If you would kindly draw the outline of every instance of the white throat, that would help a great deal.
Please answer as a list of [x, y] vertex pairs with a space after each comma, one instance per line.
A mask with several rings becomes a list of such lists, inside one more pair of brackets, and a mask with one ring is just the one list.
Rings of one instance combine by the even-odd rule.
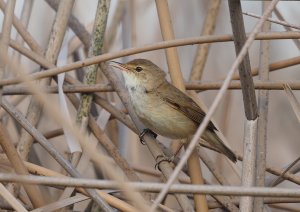
[[131, 75], [125, 72], [123, 72], [123, 75], [125, 80], [125, 84], [127, 88], [136, 87], [140, 86], [140, 82], [139, 81], [134, 75]]
[[139, 101], [137, 100], [141, 100], [145, 97], [145, 93], [146, 89], [142, 83], [133, 75], [129, 75], [128, 73], [124, 72], [123, 75], [125, 80], [125, 84], [130, 96], [133, 103], [135, 106]]

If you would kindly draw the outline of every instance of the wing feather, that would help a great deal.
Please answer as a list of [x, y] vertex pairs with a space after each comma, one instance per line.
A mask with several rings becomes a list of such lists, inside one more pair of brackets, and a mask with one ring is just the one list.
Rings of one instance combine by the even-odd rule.
[[[186, 116], [194, 121], [195, 123], [200, 124], [203, 120], [206, 114], [203, 111], [192, 99], [178, 89], [172, 85], [168, 83], [164, 83], [160, 88], [156, 90], [160, 97], [172, 107], [183, 113]], [[212, 131], [217, 130], [213, 123], [211, 122], [210, 121], [207, 128]], [[162, 92], [164, 89], [165, 91], [164, 86], [168, 86], [169, 88], [167, 89], [171, 89], [171, 92]]]

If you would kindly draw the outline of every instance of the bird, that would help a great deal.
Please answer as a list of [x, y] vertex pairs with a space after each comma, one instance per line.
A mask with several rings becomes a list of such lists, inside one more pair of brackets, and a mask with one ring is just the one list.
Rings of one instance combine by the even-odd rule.
[[[167, 81], [165, 72], [155, 64], [149, 60], [145, 59], [135, 59], [125, 63], [120, 63], [112, 60], [112, 66], [120, 70], [124, 78], [125, 85], [127, 89], [135, 112], [138, 117], [147, 128], [141, 133], [140, 138], [147, 132], [151, 131], [154, 135], [159, 134], [159, 135], [173, 139], [184, 139], [194, 134], [206, 115], [204, 111], [194, 102], [194, 100]], [[231, 161], [236, 162], [237, 158], [235, 154], [230, 148], [226, 146], [216, 132], [218, 131], [214, 124], [210, 121], [207, 127], [203, 133], [202, 138], [221, 153], [228, 157]]]

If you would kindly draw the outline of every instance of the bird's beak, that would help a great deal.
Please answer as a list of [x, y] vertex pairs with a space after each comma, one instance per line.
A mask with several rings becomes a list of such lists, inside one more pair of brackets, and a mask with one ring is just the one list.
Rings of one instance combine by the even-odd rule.
[[113, 64], [109, 64], [112, 66], [121, 70], [122, 71], [128, 71], [129, 69], [123, 64], [119, 62], [113, 61], [111, 61], [109, 62]]

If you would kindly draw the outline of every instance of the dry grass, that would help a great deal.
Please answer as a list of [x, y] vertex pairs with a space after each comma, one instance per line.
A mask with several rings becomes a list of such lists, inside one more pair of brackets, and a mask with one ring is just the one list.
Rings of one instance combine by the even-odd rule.
[[[121, 211], [153, 211], [159, 208], [163, 211], [206, 211], [222, 208], [231, 211], [247, 211], [280, 210], [299, 211], [300, 193], [297, 187], [300, 183], [299, 170], [299, 97], [300, 81], [296, 80], [299, 75], [294, 71], [299, 65], [299, 26], [284, 19], [286, 8], [300, 7], [300, 3], [281, 2], [276, 6], [276, 0], [267, 3], [242, 1], [242, 9], [233, 1], [207, 0], [199, 1], [168, 1], [164, 0], [148, 1], [119, 0], [109, 1], [92, 1], [56, 0], [36, 1], [29, 0], [4, 2], [0, 0], [3, 17], [0, 44], [0, 91], [1, 105], [0, 144], [2, 148], [0, 155], [0, 208], [19, 211], [93, 211], [100, 208], [104, 211], [111, 211], [115, 208]], [[145, 136], [145, 146], [141, 145], [136, 135], [144, 129], [134, 113], [122, 80], [106, 62], [113, 59], [124, 61], [138, 57], [144, 57], [152, 60], [169, 73], [173, 84], [190, 95], [208, 114], [191, 141], [174, 160], [174, 164], [166, 161], [159, 163], [159, 171], [154, 169], [154, 165], [164, 156], [171, 156], [179, 142], [170, 142], [163, 137], [153, 138], [150, 134]], [[240, 162], [233, 164], [204, 143], [195, 149], [199, 137], [210, 119], [219, 127], [220, 135], [236, 153]], [[281, 47], [283, 42], [290, 48]]]

